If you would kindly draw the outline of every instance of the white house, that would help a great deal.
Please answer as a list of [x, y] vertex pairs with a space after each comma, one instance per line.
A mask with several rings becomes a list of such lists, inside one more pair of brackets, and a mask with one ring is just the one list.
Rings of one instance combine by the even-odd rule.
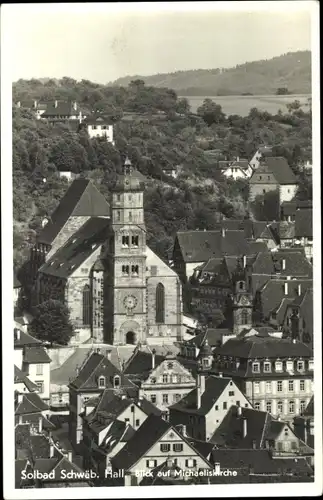
[[83, 122], [88, 133], [90, 138], [105, 137], [107, 141], [114, 145], [113, 130], [113, 126], [111, 123], [111, 119], [103, 116], [98, 116], [92, 115], [94, 116], [90, 116]]
[[[234, 180], [241, 179], [249, 179], [253, 173], [253, 169], [247, 160], [243, 159], [239, 159], [238, 156], [237, 159], [229, 164], [225, 165], [226, 166], [221, 167], [221, 172], [226, 178], [230, 178]], [[223, 162], [219, 162], [220, 164]]]
[[31, 381], [35, 383], [38, 388], [38, 392], [41, 398], [48, 402], [50, 398], [50, 364], [51, 360], [46, 351], [44, 347], [25, 347], [23, 357], [23, 372], [26, 373]]
[[252, 169], [255, 170], [259, 167], [261, 159], [262, 159], [266, 156], [270, 156], [272, 153], [272, 148], [269, 146], [262, 146], [261, 148], [260, 146], [251, 159], [249, 163]]

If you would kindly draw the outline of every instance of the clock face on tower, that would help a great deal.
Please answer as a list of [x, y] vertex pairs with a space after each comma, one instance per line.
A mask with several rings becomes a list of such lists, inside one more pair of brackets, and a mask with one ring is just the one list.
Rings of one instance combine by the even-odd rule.
[[127, 309], [131, 310], [135, 308], [137, 304], [137, 298], [132, 295], [129, 295], [125, 297], [124, 301], [124, 305]]
[[241, 305], [249, 305], [249, 301], [247, 297], [243, 296], [242, 296], [240, 301]]

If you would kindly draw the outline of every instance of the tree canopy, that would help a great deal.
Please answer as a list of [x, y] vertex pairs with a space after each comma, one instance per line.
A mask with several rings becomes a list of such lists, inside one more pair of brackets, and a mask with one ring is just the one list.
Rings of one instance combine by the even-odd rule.
[[69, 319], [69, 312], [67, 307], [58, 300], [51, 299], [41, 303], [33, 308], [33, 319], [29, 327], [29, 333], [35, 337], [43, 341], [51, 344], [68, 345], [69, 342], [74, 333], [73, 327]]

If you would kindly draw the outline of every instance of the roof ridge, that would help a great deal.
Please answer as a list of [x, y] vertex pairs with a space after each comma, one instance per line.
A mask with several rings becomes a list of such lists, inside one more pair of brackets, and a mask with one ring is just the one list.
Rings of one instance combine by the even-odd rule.
[[[97, 365], [92, 371], [86, 380], [82, 383], [81, 387], [85, 385], [83, 384], [86, 384], [90, 378], [94, 373], [103, 361], [103, 359], [105, 359], [103, 355], [94, 352], [92, 355], [94, 354], [94, 355], [96, 354], [100, 356], [102, 356], [101, 360], [99, 361]], [[91, 357], [92, 356], [90, 356], [87, 361], [89, 361]], [[86, 365], [83, 367], [84, 368]]]

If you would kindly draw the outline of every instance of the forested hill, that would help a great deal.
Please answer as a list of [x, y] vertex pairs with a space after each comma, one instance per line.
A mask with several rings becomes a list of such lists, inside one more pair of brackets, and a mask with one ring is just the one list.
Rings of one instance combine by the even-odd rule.
[[287, 88], [291, 94], [311, 94], [311, 51], [299, 51], [285, 54], [271, 59], [244, 63], [233, 68], [223, 69], [201, 69], [146, 76], [129, 76], [117, 79], [112, 85], [127, 86], [132, 80], [139, 79], [144, 80], [147, 85], [172, 88], [180, 95], [186, 96], [201, 95], [240, 95], [246, 93], [257, 95], [275, 94], [278, 88]]

